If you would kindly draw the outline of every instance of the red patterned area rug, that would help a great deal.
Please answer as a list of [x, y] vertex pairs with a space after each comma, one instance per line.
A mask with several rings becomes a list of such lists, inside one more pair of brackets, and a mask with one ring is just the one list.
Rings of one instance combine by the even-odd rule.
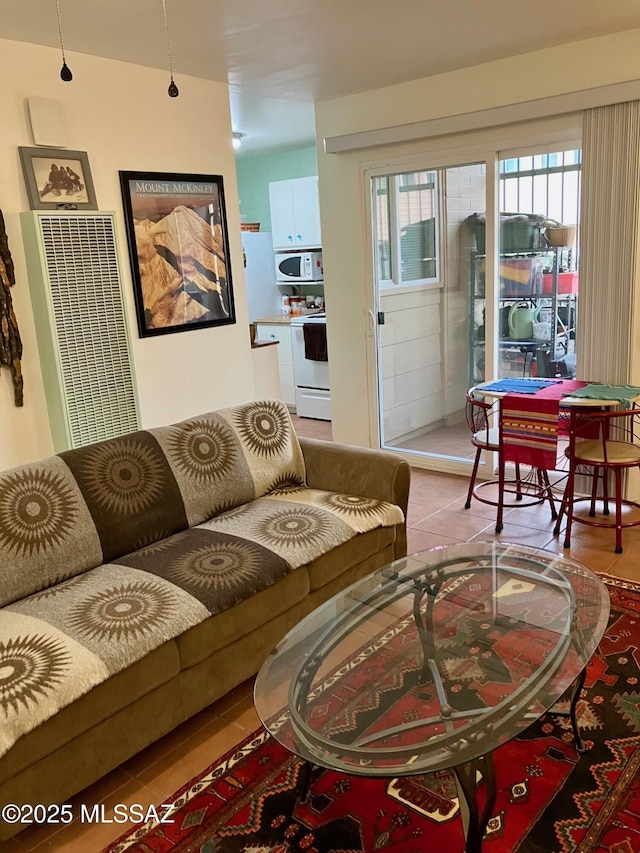
[[[296, 788], [303, 765], [263, 731], [257, 732], [175, 794], [173, 824], [144, 824], [108, 848], [108, 853], [326, 853], [421, 853], [426, 850], [452, 853], [464, 847], [454, 776], [449, 772], [387, 780], [369, 779], [326, 771], [314, 782], [306, 804], [297, 802]], [[530, 726], [520, 737], [501, 747], [494, 753], [498, 792], [495, 810], [487, 830], [483, 850], [492, 853], [640, 853], [640, 585], [605, 578], [611, 595], [611, 615], [607, 633], [588, 668], [586, 684], [579, 705], [579, 720], [587, 751], [580, 755], [575, 748], [568, 718], [549, 714]]]

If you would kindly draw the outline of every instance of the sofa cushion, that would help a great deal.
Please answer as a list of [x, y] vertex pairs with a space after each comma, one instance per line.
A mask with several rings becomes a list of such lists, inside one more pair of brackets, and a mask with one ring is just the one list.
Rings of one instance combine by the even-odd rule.
[[192, 527], [221, 512], [255, 498], [254, 482], [238, 436], [229, 421], [217, 411], [170, 426], [155, 428], [150, 431], [164, 451], [181, 493], [189, 526]]
[[272, 586], [267, 587], [229, 609], [219, 613], [193, 627], [176, 639], [182, 670], [192, 667], [261, 628], [282, 614], [291, 610], [309, 595], [309, 579], [306, 571], [300, 570], [291, 572]]
[[114, 674], [120, 672], [166, 642], [209, 616], [205, 607], [186, 592], [159, 577], [127, 567], [108, 564], [94, 569], [45, 591], [5, 607], [0, 617], [0, 669], [3, 675], [0, 685], [0, 755], [8, 751], [17, 739]]
[[194, 526], [224, 511], [251, 501], [281, 484], [304, 482], [305, 472], [301, 449], [286, 406], [281, 401], [258, 401], [212, 412], [174, 425], [150, 430], [164, 452], [180, 489], [189, 525]]
[[281, 485], [304, 482], [305, 476], [304, 460], [298, 439], [293, 428], [290, 414], [285, 404], [279, 400], [254, 402], [220, 411], [221, 415], [229, 419], [240, 439], [254, 482], [254, 497], [258, 498]]
[[165, 455], [153, 436], [148, 431], [141, 431], [61, 453], [60, 457], [64, 460], [72, 472], [89, 508], [100, 538], [105, 563], [186, 528], [188, 524], [181, 494]]
[[74, 740], [82, 734], [178, 676], [180, 667], [177, 647], [174, 641], [169, 641], [146, 655], [140, 660], [94, 687], [18, 740], [5, 759], [0, 762], [0, 783]]
[[289, 486], [276, 490], [265, 496], [203, 523], [200, 528], [229, 533], [261, 544], [282, 557], [294, 568], [305, 565], [361, 533], [380, 527], [393, 527], [403, 521], [403, 514], [399, 507], [383, 501], [356, 496], [311, 489], [304, 486]]
[[119, 558], [118, 564], [141, 570], [165, 579], [190, 594], [206, 608], [207, 616], [225, 611], [275, 583], [291, 571], [291, 565], [279, 555], [260, 544], [242, 537], [198, 527], [180, 533], [132, 554]]
[[99, 536], [83, 496], [67, 466], [59, 457], [52, 457], [43, 461], [8, 470], [0, 475], [0, 605], [7, 604], [54, 585], [101, 563], [103, 558]]
[[395, 527], [381, 527], [355, 537], [332, 551], [322, 555], [315, 560], [307, 567], [310, 591], [314, 592], [332, 583], [337, 579], [345, 576], [352, 567], [365, 563], [371, 557], [393, 547], [395, 536]]

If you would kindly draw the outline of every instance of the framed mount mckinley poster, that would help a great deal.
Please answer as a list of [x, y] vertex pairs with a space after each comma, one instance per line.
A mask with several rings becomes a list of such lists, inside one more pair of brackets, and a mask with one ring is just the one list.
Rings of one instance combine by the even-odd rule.
[[235, 315], [222, 176], [121, 171], [120, 178], [133, 279], [139, 335], [145, 337], [235, 323]]

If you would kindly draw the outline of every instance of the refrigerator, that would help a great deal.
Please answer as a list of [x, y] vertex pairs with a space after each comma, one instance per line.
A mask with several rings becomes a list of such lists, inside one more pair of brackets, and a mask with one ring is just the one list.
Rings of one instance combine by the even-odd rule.
[[[245, 277], [249, 317], [250, 323], [258, 318], [263, 319], [280, 315], [282, 307], [282, 292], [278, 286], [275, 275], [274, 253], [271, 232], [242, 232], [242, 243], [246, 258]], [[287, 292], [291, 289], [286, 287]]]

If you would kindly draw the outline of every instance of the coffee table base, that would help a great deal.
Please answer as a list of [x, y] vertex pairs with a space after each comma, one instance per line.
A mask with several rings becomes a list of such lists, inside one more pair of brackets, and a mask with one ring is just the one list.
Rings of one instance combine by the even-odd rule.
[[315, 781], [325, 772], [325, 768], [316, 765], [302, 758], [302, 768], [298, 783], [298, 802], [302, 804], [306, 803], [308, 798], [309, 792]]
[[[481, 853], [483, 839], [487, 825], [495, 806], [497, 789], [493, 753], [489, 753], [467, 763], [453, 768], [459, 789], [462, 795], [460, 804], [465, 832], [465, 842], [464, 853]], [[479, 773], [481, 774], [486, 786], [486, 799], [481, 813], [479, 810], [477, 793]], [[464, 810], [462, 798], [466, 807]]]
[[[464, 853], [481, 853], [483, 840], [487, 825], [495, 806], [497, 789], [493, 753], [489, 753], [470, 762], [453, 768], [461, 797], [460, 805], [465, 835]], [[298, 803], [306, 804], [312, 785], [326, 769], [303, 759], [298, 785]], [[486, 796], [482, 812], [479, 811], [477, 795], [478, 780], [481, 776], [485, 780]]]
[[559, 711], [553, 708], [550, 709], [550, 713], [559, 716], [566, 716], [570, 717], [576, 748], [579, 753], [585, 752], [585, 746], [579, 728], [576, 715], [577, 705], [580, 695], [585, 683], [587, 671], [585, 667], [573, 684], [570, 701], [570, 707], [568, 711]]

